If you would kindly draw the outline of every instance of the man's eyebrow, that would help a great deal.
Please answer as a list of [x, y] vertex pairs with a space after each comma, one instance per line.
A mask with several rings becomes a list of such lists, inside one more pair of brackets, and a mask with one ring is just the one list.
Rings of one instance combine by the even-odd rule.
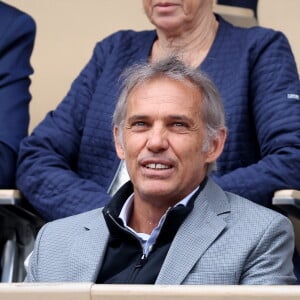
[[185, 116], [187, 115], [175, 114], [177, 115], [168, 115], [168, 118], [176, 120], [184, 121], [189, 122], [193, 122], [193, 119], [189, 117]]
[[143, 120], [149, 118], [149, 116], [145, 115], [132, 115], [134, 116], [130, 116], [127, 120], [127, 122], [133, 122], [131, 121], [141, 120], [141, 119]]
[[[192, 122], [193, 120], [192, 118], [185, 116], [187, 115], [177, 114], [170, 114], [172, 115], [168, 115], [164, 118], [166, 119], [179, 120], [189, 122], [187, 121]], [[139, 115], [134, 115], [129, 117], [127, 120], [127, 122], [130, 122], [138, 120], [142, 120], [149, 119], [150, 117], [150, 116], [143, 114], [137, 114]]]

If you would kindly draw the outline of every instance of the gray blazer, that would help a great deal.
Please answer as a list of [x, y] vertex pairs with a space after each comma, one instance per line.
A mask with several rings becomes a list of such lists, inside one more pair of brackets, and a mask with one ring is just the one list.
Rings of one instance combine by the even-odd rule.
[[[172, 243], [156, 280], [156, 284], [291, 284], [295, 283], [295, 278], [293, 273], [292, 256], [294, 248], [293, 228], [289, 220], [280, 214], [265, 208], [233, 194], [225, 192], [218, 186], [210, 180], [196, 200], [194, 209], [188, 216], [179, 229]], [[92, 211], [52, 222], [45, 225], [39, 232], [33, 253], [30, 259], [26, 281], [51, 282], [95, 282], [102, 263], [109, 234], [101, 209], [97, 209]]]

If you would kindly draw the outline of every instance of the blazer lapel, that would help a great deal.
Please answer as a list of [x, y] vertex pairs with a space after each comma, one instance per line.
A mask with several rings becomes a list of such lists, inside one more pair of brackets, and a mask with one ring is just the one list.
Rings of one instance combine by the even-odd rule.
[[169, 250], [155, 284], [181, 284], [184, 279], [188, 275], [195, 264], [210, 246], [217, 238], [226, 226], [226, 223], [220, 215], [229, 212], [229, 206], [224, 193], [221, 189], [210, 180], [209, 180], [203, 191], [199, 195], [195, 202], [194, 209], [180, 227]]
[[[78, 233], [75, 241], [70, 251], [69, 261], [69, 265], [72, 266], [67, 276], [70, 281], [95, 282], [105, 253], [105, 248], [109, 237], [109, 233], [101, 210], [99, 210], [99, 215], [97, 215], [97, 218], [93, 219], [90, 224], [82, 226], [82, 231]], [[82, 247], [82, 245], [89, 245], [87, 252], [86, 247]]]

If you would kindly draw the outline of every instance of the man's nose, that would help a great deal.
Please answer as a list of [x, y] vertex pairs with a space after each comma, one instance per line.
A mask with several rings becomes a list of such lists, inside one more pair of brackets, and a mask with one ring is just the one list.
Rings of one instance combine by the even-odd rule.
[[163, 151], [167, 149], [169, 145], [168, 141], [168, 137], [167, 130], [164, 128], [160, 126], [158, 126], [151, 129], [148, 136], [147, 147], [149, 151], [154, 152], [159, 152]]

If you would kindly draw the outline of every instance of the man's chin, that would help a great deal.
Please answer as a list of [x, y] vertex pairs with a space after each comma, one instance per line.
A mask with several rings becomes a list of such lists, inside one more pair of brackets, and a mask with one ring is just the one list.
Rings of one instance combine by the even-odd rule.
[[160, 201], [167, 202], [170, 200], [174, 200], [174, 196], [178, 193], [176, 187], [172, 187], [162, 182], [152, 182], [150, 183], [145, 183], [140, 187], [139, 192], [140, 195], [142, 199], [148, 200], [152, 199], [152, 201]]

